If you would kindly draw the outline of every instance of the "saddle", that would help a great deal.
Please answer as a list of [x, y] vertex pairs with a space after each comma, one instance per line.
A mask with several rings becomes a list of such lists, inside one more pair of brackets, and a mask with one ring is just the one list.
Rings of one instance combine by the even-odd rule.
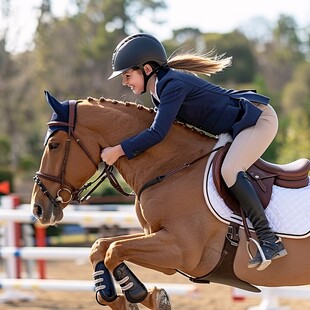
[[[264, 208], [266, 208], [270, 201], [272, 193], [272, 187], [275, 185], [287, 188], [300, 188], [308, 186], [309, 180], [308, 174], [310, 169], [310, 161], [305, 158], [299, 159], [291, 163], [282, 165], [270, 163], [260, 158], [246, 171], [249, 177], [250, 181], [257, 193], [261, 201]], [[227, 143], [223, 148], [218, 151], [214, 157], [212, 169], [214, 185], [227, 206], [236, 214], [240, 215], [240, 209], [239, 204], [234, 196], [230, 192], [221, 175], [221, 167], [224, 159], [230, 147], [231, 143]]]
[[[309, 180], [308, 174], [310, 169], [310, 161], [307, 159], [301, 159], [285, 165], [278, 165], [267, 162], [260, 158], [246, 171], [249, 177], [251, 183], [255, 189], [265, 209], [270, 201], [272, 193], [272, 187], [275, 185], [287, 188], [300, 188], [308, 186]], [[196, 283], [208, 283], [212, 282], [224, 284], [253, 292], [260, 292], [260, 289], [253, 285], [238, 278], [235, 274], [233, 266], [239, 242], [239, 224], [229, 222], [224, 244], [222, 249], [221, 256], [216, 266], [207, 274], [201, 277], [195, 278], [189, 277], [190, 280]], [[219, 150], [214, 157], [212, 166], [213, 180], [216, 188], [219, 194], [222, 198], [227, 206], [236, 214], [243, 217], [241, 213], [241, 209], [238, 202], [230, 192], [221, 175], [221, 167], [231, 143], [227, 143], [224, 147]], [[247, 226], [245, 225], [246, 234], [249, 234]]]

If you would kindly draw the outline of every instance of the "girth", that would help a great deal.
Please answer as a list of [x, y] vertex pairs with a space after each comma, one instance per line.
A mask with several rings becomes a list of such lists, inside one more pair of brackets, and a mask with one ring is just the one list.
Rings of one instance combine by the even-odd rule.
[[[279, 165], [270, 163], [260, 158], [246, 171], [250, 177], [250, 180], [260, 199], [265, 209], [268, 205], [271, 198], [273, 185], [289, 188], [297, 188], [306, 187], [310, 181], [308, 175], [310, 168], [310, 161], [304, 158], [285, 165]], [[212, 168], [213, 179], [216, 188], [219, 194], [223, 199], [226, 205], [236, 214], [240, 215], [240, 209], [237, 201], [233, 195], [230, 192], [221, 175], [221, 167], [224, 159], [231, 144], [229, 143], [218, 151], [214, 157]]]
[[211, 283], [218, 283], [238, 288], [252, 292], [260, 293], [260, 289], [253, 285], [247, 282], [240, 279], [235, 275], [234, 268], [234, 263], [237, 250], [239, 243], [239, 225], [235, 223], [231, 223], [229, 224], [223, 248], [221, 254], [220, 258], [216, 266], [207, 274], [203, 276], [199, 277], [193, 277], [189, 276], [181, 271], [176, 270], [181, 274], [187, 277], [191, 281], [195, 283], [203, 283], [207, 284]]

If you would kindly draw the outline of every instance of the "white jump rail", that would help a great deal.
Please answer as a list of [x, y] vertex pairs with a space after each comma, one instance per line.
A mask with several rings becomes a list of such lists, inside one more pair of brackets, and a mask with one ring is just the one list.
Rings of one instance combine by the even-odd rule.
[[[37, 289], [40, 290], [48, 290], [61, 291], [65, 290], [70, 291], [94, 291], [95, 286], [93, 281], [81, 280], [55, 280], [47, 279], [49, 280], [39, 279], [0, 279], [0, 289], [16, 289], [33, 290]], [[145, 283], [147, 288], [158, 287], [162, 287], [166, 290], [168, 294], [175, 295], [185, 295], [183, 294], [196, 295], [200, 293], [196, 285], [191, 284], [151, 283]]]
[[23, 247], [19, 248], [13, 247], [2, 247], [0, 250], [0, 257], [6, 259], [7, 259], [13, 256], [15, 257], [19, 257], [24, 260], [34, 260], [38, 259], [57, 260], [75, 260], [78, 256], [79, 260], [84, 258], [87, 259], [90, 253], [90, 248], [76, 247]]
[[233, 298], [239, 300], [245, 298], [261, 298], [261, 303], [256, 306], [250, 307], [246, 310], [290, 310], [290, 308], [286, 306], [280, 306], [279, 301], [281, 299], [306, 299], [306, 300], [310, 299], [310, 285], [303, 286], [295, 286], [273, 287], [259, 287], [262, 292], [258, 294], [235, 288], [233, 288]]
[[[64, 211], [65, 213], [64, 217], [60, 223], [61, 224], [78, 224], [84, 227], [99, 227], [105, 225], [122, 227], [131, 228], [141, 228], [136, 216], [132, 211], [76, 211], [68, 209]], [[31, 215], [30, 211], [24, 210], [20, 210], [0, 209], [0, 225], [3, 225], [7, 222], [11, 221], [21, 223], [36, 223], [35, 217]]]

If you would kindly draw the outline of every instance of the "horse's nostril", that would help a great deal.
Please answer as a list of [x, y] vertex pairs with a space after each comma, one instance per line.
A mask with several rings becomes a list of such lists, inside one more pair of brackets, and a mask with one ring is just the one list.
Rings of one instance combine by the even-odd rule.
[[42, 206], [36, 205], [35, 204], [33, 212], [35, 216], [39, 219], [41, 219], [43, 214], [43, 211], [41, 207]]

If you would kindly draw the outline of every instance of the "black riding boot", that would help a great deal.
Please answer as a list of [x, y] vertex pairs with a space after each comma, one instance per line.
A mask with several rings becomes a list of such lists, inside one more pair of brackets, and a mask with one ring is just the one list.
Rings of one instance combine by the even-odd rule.
[[285, 256], [287, 253], [283, 245], [281, 238], [278, 238], [269, 226], [268, 218], [267, 220], [261, 201], [249, 180], [247, 174], [244, 172], [238, 172], [236, 183], [230, 188], [230, 190], [239, 202], [241, 207], [251, 222], [258, 238], [261, 248], [265, 256], [266, 260], [262, 258], [259, 250], [254, 258], [249, 261], [248, 266], [250, 268], [258, 267], [257, 270], [264, 270], [271, 262], [271, 260]]

